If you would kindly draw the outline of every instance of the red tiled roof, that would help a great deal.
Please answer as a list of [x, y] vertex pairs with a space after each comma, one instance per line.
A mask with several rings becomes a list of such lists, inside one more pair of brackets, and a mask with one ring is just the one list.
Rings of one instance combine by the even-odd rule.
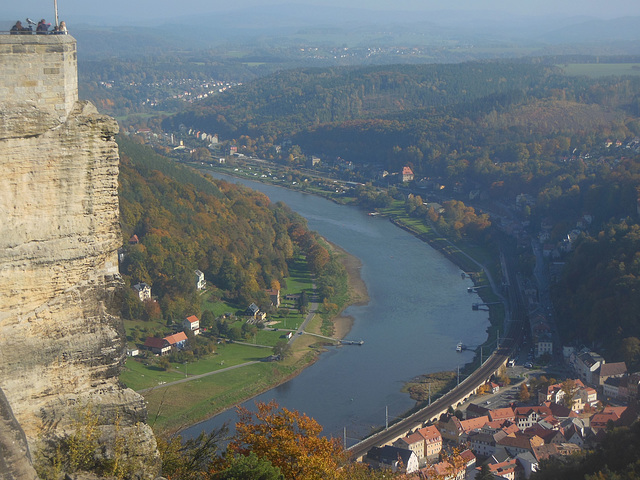
[[171, 335], [165, 337], [164, 340], [166, 340], [169, 344], [173, 346], [179, 342], [188, 340], [187, 339], [187, 335], [183, 332], [178, 332], [178, 333]]
[[466, 462], [464, 463], [468, 463], [471, 461], [476, 459], [475, 454], [469, 449], [467, 449], [460, 453], [460, 457]]
[[506, 474], [510, 473], [514, 471], [517, 465], [516, 459], [511, 459], [504, 462], [499, 463], [495, 464], [489, 464], [489, 469], [492, 473], [496, 473], [502, 476]]
[[442, 441], [442, 437], [440, 431], [434, 426], [432, 425], [419, 429], [417, 433], [418, 433], [429, 443], [435, 442]]
[[499, 408], [490, 410], [489, 415], [492, 421], [498, 420], [509, 419], [514, 419], [514, 413], [513, 409], [509, 407]]
[[191, 323], [194, 323], [199, 322], [199, 319], [194, 315], [187, 317], [186, 320]]
[[486, 416], [481, 417], [473, 418], [461, 421], [461, 426], [463, 431], [467, 432], [473, 430], [478, 429], [485, 425], [490, 419]]
[[424, 438], [418, 433], [413, 433], [411, 434], [406, 436], [400, 439], [401, 440], [408, 445], [413, 445], [422, 442], [424, 442]]

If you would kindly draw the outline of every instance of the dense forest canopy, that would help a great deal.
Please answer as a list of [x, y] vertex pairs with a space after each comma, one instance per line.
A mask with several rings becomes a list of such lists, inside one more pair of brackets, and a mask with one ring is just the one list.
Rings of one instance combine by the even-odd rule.
[[179, 115], [168, 121], [167, 126], [183, 123], [192, 127], [215, 131], [226, 138], [239, 135], [262, 136], [289, 136], [314, 125], [366, 118], [378, 118], [389, 114], [450, 105], [463, 101], [467, 102], [490, 95], [515, 90], [527, 89], [541, 80], [548, 72], [548, 68], [523, 64], [505, 64], [496, 62], [446, 65], [405, 65], [300, 69], [283, 71], [249, 83], [240, 88], [200, 103], [184, 115]]

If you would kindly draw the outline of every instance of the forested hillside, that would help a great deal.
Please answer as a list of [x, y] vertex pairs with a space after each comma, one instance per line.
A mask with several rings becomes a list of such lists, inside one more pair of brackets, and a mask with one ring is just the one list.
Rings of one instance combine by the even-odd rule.
[[[210, 289], [217, 290], [224, 299], [243, 308], [252, 302], [265, 306], [269, 304], [265, 289], [271, 288], [273, 279], [285, 285], [289, 263], [297, 253], [305, 254], [312, 270], [318, 274], [330, 259], [327, 251], [318, 243], [315, 235], [307, 230], [305, 220], [281, 203], [273, 204], [265, 195], [240, 186], [206, 178], [188, 169], [174, 164], [144, 147], [121, 140], [120, 204], [124, 243], [134, 234], [139, 238], [139, 244], [127, 245], [121, 271], [131, 283], [144, 282], [152, 286], [153, 293], [158, 299], [165, 319], [179, 319], [200, 312], [200, 300], [195, 290], [194, 271], [198, 269], [205, 273]], [[124, 314], [127, 319], [151, 314], [142, 312], [142, 304], [129, 288], [125, 297]]]
[[[186, 111], [163, 121], [164, 130], [178, 130], [180, 125], [220, 135], [221, 139], [235, 143], [245, 152], [295, 165], [304, 162], [304, 154], [318, 155], [329, 165], [338, 158], [355, 163], [354, 179], [371, 179], [375, 170], [397, 171], [404, 165], [410, 165], [417, 177], [439, 177], [448, 183], [460, 182], [493, 190], [496, 195], [538, 194], [548, 177], [562, 169], [562, 157], [574, 154], [585, 154], [603, 145], [607, 139], [628, 139], [640, 134], [640, 77], [612, 77], [598, 80], [561, 75], [557, 69], [540, 64], [494, 62], [451, 65], [410, 65], [296, 70], [283, 72], [244, 85], [193, 106]], [[274, 146], [283, 144], [281, 153], [275, 154]]]
[[549, 73], [547, 68], [523, 64], [485, 63], [447, 65], [404, 65], [286, 70], [246, 84], [225, 94], [200, 103], [188, 112], [178, 115], [167, 121], [166, 127], [182, 124], [215, 132], [226, 138], [247, 135], [254, 137], [266, 136], [274, 138], [293, 135], [315, 125], [366, 118], [379, 118], [398, 112], [411, 112], [417, 109], [440, 107], [474, 100], [498, 93], [525, 90], [538, 83]]

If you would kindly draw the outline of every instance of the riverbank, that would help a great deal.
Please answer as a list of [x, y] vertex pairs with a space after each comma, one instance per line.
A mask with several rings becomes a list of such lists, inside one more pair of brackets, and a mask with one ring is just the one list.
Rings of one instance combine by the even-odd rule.
[[348, 289], [349, 302], [341, 312], [332, 320], [334, 328], [334, 337], [342, 339], [350, 332], [354, 322], [354, 318], [343, 314], [344, 309], [349, 306], [354, 305], [366, 305], [369, 301], [369, 297], [366, 285], [360, 274], [362, 263], [358, 258], [352, 255], [337, 245], [330, 243], [334, 253], [340, 255], [342, 263], [347, 273]]

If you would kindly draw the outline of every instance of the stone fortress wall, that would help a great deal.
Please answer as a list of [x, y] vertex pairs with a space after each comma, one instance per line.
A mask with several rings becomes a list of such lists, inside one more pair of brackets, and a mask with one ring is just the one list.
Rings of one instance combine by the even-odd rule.
[[[117, 251], [122, 242], [119, 220], [118, 185], [119, 157], [115, 137], [119, 128], [114, 119], [99, 113], [92, 104], [78, 100], [77, 82], [76, 40], [70, 35], [0, 35], [0, 393], [6, 397], [6, 411], [14, 416], [7, 424], [19, 424], [32, 451], [44, 448], [43, 438], [55, 449], [55, 439], [70, 433], [79, 408], [90, 404], [100, 418], [100, 427], [105, 445], [113, 441], [117, 431], [136, 441], [135, 454], [141, 466], [139, 478], [152, 478], [158, 473], [159, 459], [153, 434], [145, 422], [147, 413], [142, 396], [119, 385], [118, 375], [125, 358], [125, 333], [119, 314], [119, 293], [124, 286], [118, 272]], [[3, 471], [3, 438], [10, 438], [2, 429], [4, 419], [0, 408], [0, 478], [13, 478]]]
[[0, 35], [0, 91], [0, 99], [10, 99], [13, 103], [33, 102], [41, 109], [51, 110], [62, 119], [70, 113], [78, 99], [77, 61], [76, 40], [70, 35]]

